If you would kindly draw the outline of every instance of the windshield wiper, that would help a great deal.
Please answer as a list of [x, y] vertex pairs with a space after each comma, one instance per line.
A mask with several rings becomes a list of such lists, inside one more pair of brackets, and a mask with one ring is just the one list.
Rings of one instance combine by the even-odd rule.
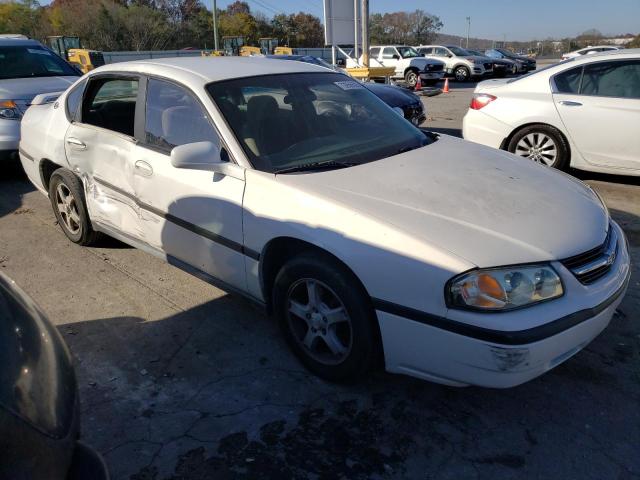
[[326, 169], [345, 168], [354, 166], [360, 164], [358, 163], [339, 162], [333, 161], [326, 161], [324, 162], [317, 162], [300, 165], [278, 169], [274, 173], [278, 174], [287, 173], [318, 170]]

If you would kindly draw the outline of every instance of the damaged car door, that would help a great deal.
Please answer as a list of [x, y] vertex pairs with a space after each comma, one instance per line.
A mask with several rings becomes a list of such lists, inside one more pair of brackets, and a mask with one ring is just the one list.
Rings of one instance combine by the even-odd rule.
[[110, 74], [93, 76], [87, 85], [78, 119], [71, 124], [65, 135], [65, 148], [67, 159], [72, 169], [84, 178], [87, 205], [92, 221], [135, 238], [141, 238], [138, 206], [135, 200], [133, 181], [133, 155], [135, 151], [135, 131], [140, 80], [139, 76], [128, 74], [118, 75]]

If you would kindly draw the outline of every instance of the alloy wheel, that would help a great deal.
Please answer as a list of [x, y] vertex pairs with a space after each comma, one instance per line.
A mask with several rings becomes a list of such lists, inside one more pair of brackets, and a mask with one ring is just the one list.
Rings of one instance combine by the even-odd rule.
[[468, 79], [469, 73], [467, 69], [463, 67], [461, 67], [455, 70], [455, 77], [457, 81], [465, 81]]
[[60, 183], [56, 189], [56, 204], [62, 220], [66, 229], [74, 235], [81, 231], [81, 221], [76, 201], [70, 190], [64, 183]]
[[558, 149], [554, 140], [549, 136], [543, 133], [537, 133], [533, 132], [523, 137], [516, 145], [515, 154], [528, 158], [538, 163], [548, 166], [553, 166], [557, 160], [558, 154]]
[[325, 365], [338, 365], [350, 355], [353, 344], [353, 331], [350, 317], [343, 303], [336, 293], [324, 283], [314, 279], [305, 278], [299, 280], [292, 284], [288, 292], [287, 301], [287, 320], [288, 326], [295, 339], [310, 357]]
[[406, 77], [406, 82], [408, 85], [412, 87], [416, 85], [417, 81], [417, 74], [414, 72], [409, 72]]

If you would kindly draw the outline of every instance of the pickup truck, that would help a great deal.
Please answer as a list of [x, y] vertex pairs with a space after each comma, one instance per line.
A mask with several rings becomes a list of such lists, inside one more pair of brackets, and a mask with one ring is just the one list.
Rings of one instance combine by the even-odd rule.
[[385, 45], [383, 46], [372, 46], [370, 49], [370, 66], [374, 66], [395, 67], [395, 73], [392, 78], [396, 80], [404, 80], [409, 87], [415, 87], [419, 77], [423, 85], [434, 85], [444, 77], [444, 62], [437, 59], [428, 59], [421, 55], [413, 48], [408, 46], [392, 45]]

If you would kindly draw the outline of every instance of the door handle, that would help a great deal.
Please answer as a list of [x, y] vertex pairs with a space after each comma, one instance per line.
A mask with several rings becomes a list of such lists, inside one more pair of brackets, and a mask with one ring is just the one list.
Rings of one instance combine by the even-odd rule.
[[582, 106], [582, 103], [577, 102], [573, 101], [561, 101], [559, 102], [561, 105], [574, 107], [581, 106]]
[[153, 172], [153, 170], [152, 166], [148, 163], [144, 161], [140, 160], [138, 160], [137, 162], [136, 160], [134, 167], [137, 173], [141, 175], [141, 176], [145, 176], [147, 177], [152, 176]]
[[68, 137], [66, 140], [67, 144], [71, 145], [75, 148], [79, 150], [85, 150], [87, 147], [85, 143], [78, 139], [73, 137]]

